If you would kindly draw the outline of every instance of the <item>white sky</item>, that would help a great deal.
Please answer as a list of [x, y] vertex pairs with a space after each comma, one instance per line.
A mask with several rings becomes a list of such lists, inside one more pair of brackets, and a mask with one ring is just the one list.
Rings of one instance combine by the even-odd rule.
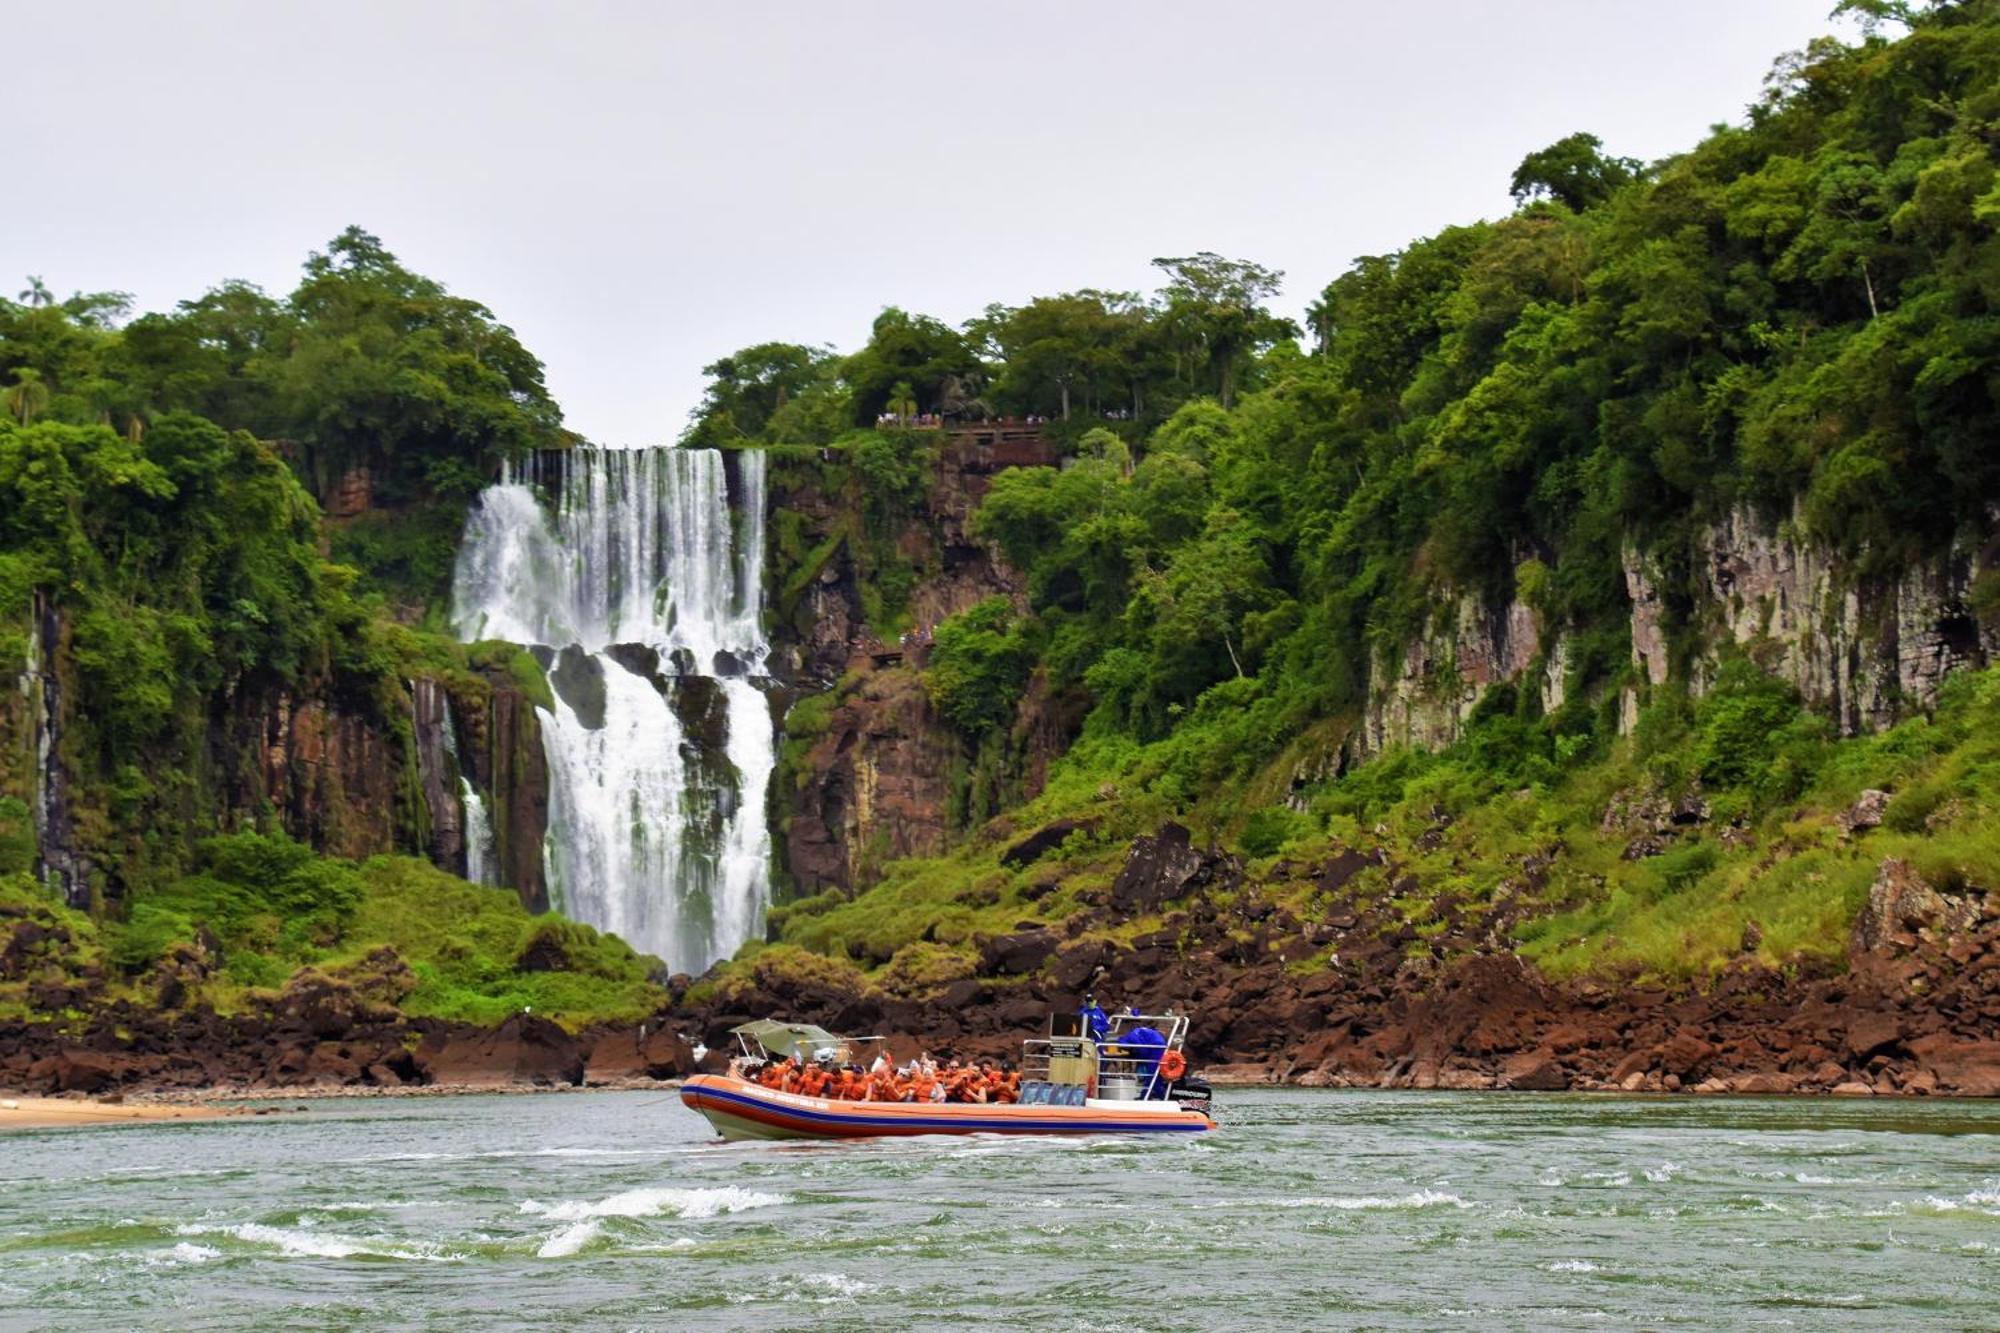
[[1774, 57], [1827, 30], [1831, 0], [1129, 0], [1052, 3], [427, 3], [417, 0], [209, 3], [0, 0], [9, 53], [0, 86], [10, 188], [0, 211], [0, 284], [36, 272], [56, 290], [123, 288], [158, 310], [234, 276], [287, 292], [304, 257], [352, 221], [376, 233], [409, 265], [492, 307], [542, 359], [571, 425], [601, 442], [670, 440], [699, 396], [702, 363], [767, 338], [855, 347], [887, 303], [960, 322], [985, 306], [1085, 286], [1151, 289], [1150, 257], [1210, 249], [1286, 270], [1285, 308], [1295, 314], [1350, 261], [1456, 222], [1507, 212], [1506, 182], [1523, 154], [1580, 128], [1600, 134], [1610, 151], [1647, 160], [1689, 147], [1712, 122], [1740, 119]]

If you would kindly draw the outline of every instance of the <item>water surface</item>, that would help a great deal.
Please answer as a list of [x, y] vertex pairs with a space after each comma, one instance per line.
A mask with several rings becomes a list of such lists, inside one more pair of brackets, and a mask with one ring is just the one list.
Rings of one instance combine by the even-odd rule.
[[703, 1328], [1298, 1329], [1304, 1327], [1996, 1327], [2000, 1312], [2000, 1106], [1977, 1103], [1658, 1099], [1259, 1090], [1223, 1094], [1224, 1130], [1201, 1141], [927, 1139], [844, 1145], [722, 1145], [674, 1098], [635, 1093], [320, 1102], [286, 1117], [21, 1133], [0, 1140], [0, 1323], [8, 1327], [501, 1327], [526, 1325]]

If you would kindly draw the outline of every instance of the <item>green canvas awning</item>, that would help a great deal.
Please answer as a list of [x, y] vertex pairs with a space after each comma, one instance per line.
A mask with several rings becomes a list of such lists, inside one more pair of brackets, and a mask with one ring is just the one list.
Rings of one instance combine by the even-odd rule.
[[759, 1046], [775, 1059], [789, 1057], [804, 1063], [822, 1052], [842, 1052], [850, 1044], [848, 1039], [837, 1036], [816, 1025], [799, 1023], [786, 1023], [773, 1020], [759, 1020], [731, 1029], [731, 1034]]

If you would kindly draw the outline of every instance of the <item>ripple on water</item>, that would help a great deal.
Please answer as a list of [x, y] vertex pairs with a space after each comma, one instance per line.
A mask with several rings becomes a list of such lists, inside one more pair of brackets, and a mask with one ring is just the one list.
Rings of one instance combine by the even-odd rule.
[[574, 1221], [606, 1217], [638, 1218], [665, 1215], [694, 1220], [790, 1203], [789, 1197], [730, 1186], [710, 1188], [644, 1188], [622, 1192], [598, 1201], [568, 1200], [547, 1204], [531, 1199], [520, 1203], [518, 1211], [559, 1221]]
[[307, 1227], [284, 1227], [261, 1223], [243, 1223], [230, 1226], [217, 1227], [192, 1224], [177, 1229], [182, 1235], [230, 1237], [249, 1246], [269, 1249], [284, 1257], [337, 1259], [361, 1257], [378, 1259], [448, 1261], [463, 1257], [428, 1243], [403, 1243], [323, 1232]]

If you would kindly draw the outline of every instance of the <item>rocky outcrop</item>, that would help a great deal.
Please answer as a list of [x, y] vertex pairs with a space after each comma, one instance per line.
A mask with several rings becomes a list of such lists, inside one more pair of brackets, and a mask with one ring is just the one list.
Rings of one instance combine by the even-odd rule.
[[[1087, 914], [1053, 928], [1025, 922], [1015, 932], [978, 941], [978, 977], [947, 976], [904, 990], [870, 987], [832, 968], [797, 976], [763, 965], [680, 1018], [715, 1045], [732, 1023], [779, 1013], [848, 1030], [886, 1030], [962, 1054], [1009, 1056], [1021, 1036], [1090, 992], [1153, 1012], [1172, 1006], [1191, 1014], [1190, 1046], [1197, 1063], [1226, 1078], [1331, 1086], [1855, 1095], [2000, 1095], [2000, 900], [1937, 891], [1900, 860], [1884, 861], [1845, 965], [1772, 970], [1745, 958], [1698, 987], [1550, 982], [1509, 950], [1519, 911], [1506, 896], [1470, 912], [1445, 895], [1425, 932], [1400, 919], [1388, 923], [1351, 889], [1361, 868], [1384, 864], [1374, 855], [1342, 850], [1321, 864], [1275, 872], [1312, 881], [1324, 911], [1308, 922], [1275, 905], [1227, 856], [1197, 848], [1183, 830], [1170, 826], [1133, 842], [1114, 891]], [[1122, 944], [1078, 934], [1137, 918], [1147, 925]], [[1188, 893], [1198, 884], [1224, 884], [1226, 893]]]
[[[1856, 575], [1856, 563], [1823, 543], [1799, 535], [1800, 520], [1777, 523], [1741, 507], [1699, 535], [1695, 543], [1692, 639], [1685, 653], [1690, 685], [1699, 693], [1712, 679], [1719, 648], [1742, 647], [1769, 671], [1792, 684], [1808, 702], [1832, 715], [1843, 735], [1880, 729], [1911, 710], [1931, 707], [1947, 674], [2000, 659], [2000, 626], [1980, 622], [1969, 605], [1972, 581], [1991, 565], [1992, 555], [1960, 546], [1889, 578]], [[1631, 602], [1633, 662], [1644, 681], [1654, 686], [1668, 681], [1674, 670], [1655, 559], [1630, 548], [1623, 559]]]
[[[1890, 578], [1857, 576], [1855, 562], [1801, 533], [1799, 520], [1780, 524], [1743, 507], [1696, 535], [1691, 585], [1677, 591], [1686, 604], [1670, 606], [1660, 555], [1629, 545], [1622, 554], [1635, 684], [1625, 692], [1620, 713], [1627, 732], [1635, 725], [1645, 691], [1683, 676], [1697, 695], [1712, 684], [1723, 650], [1741, 649], [1835, 719], [1843, 735], [1882, 728], [1913, 710], [1928, 709], [1948, 674], [2000, 660], [2000, 623], [1982, 622], [1971, 609], [1971, 583], [1994, 565], [1994, 551], [1959, 547]], [[1444, 603], [1398, 656], [1375, 662], [1358, 725], [1346, 740], [1347, 762], [1358, 762], [1399, 744], [1435, 750], [1455, 741], [1488, 688], [1504, 682], [1538, 692], [1544, 712], [1563, 706], [1569, 686], [1569, 643], [1559, 635], [1544, 635], [1531, 609], [1517, 599], [1496, 606], [1468, 593]]]
[[[1363, 760], [1393, 746], [1440, 749], [1456, 740], [1485, 691], [1493, 685], [1522, 680], [1541, 653], [1537, 621], [1531, 610], [1517, 599], [1495, 610], [1469, 593], [1452, 602], [1449, 615], [1436, 620], [1410, 644], [1388, 671], [1378, 662], [1363, 711], [1362, 723], [1351, 741], [1353, 759]], [[1560, 661], [1538, 684], [1547, 710], [1562, 703]]]
[[792, 802], [784, 843], [786, 865], [800, 894], [859, 886], [887, 859], [941, 853], [953, 832], [948, 821], [955, 766], [961, 762], [961, 739], [935, 715], [917, 673], [904, 667], [865, 673], [834, 710], [831, 723], [806, 754]]
[[448, 694], [441, 684], [432, 678], [418, 678], [411, 682], [413, 740], [425, 820], [424, 840], [427, 854], [434, 865], [463, 876], [466, 866], [465, 821], [460, 783], [462, 778]]
[[[298, 690], [245, 683], [215, 702], [194, 754], [178, 762], [190, 781], [160, 788], [163, 818], [180, 828], [230, 828], [275, 816], [287, 833], [330, 855], [359, 858], [393, 850], [423, 856], [455, 874], [466, 870], [462, 776], [469, 778], [494, 808], [501, 876], [534, 909], [545, 907], [541, 846], [547, 818], [547, 779], [535, 709], [507, 670], [495, 667], [480, 676], [417, 676], [389, 700], [349, 698], [338, 681], [321, 681]], [[48, 601], [37, 597], [24, 666], [0, 714], [0, 795], [22, 799], [32, 818], [35, 869], [74, 906], [85, 909], [122, 893], [121, 864], [136, 851], [151, 864], [158, 851], [136, 849], [138, 834], [84, 799], [106, 785], [101, 774], [80, 782], [91, 766], [76, 745], [66, 617]]]
[[[819, 467], [773, 460], [770, 500], [814, 557], [793, 567], [774, 562], [771, 603], [778, 612], [771, 663], [782, 703], [840, 684], [827, 726], [787, 760], [789, 781], [773, 784], [772, 797], [781, 855], [793, 889], [799, 894], [863, 888], [887, 860], [940, 853], [962, 831], [966, 744], [932, 709], [919, 675], [938, 623], [991, 596], [1023, 600], [1023, 580], [967, 529], [996, 472], [1012, 466], [1051, 466], [1057, 458], [1049, 443], [1028, 432], [941, 431], [932, 443], [938, 459], [922, 501], [895, 539], [896, 550], [920, 572], [909, 599], [911, 630], [895, 644], [875, 639], [867, 626], [851, 542], [857, 539], [853, 497], [829, 491], [831, 459]], [[1039, 677], [1030, 687], [1009, 737], [1009, 789], [1029, 796], [1041, 789], [1050, 760], [1065, 749], [1083, 720], [1078, 699], [1054, 696]]]

